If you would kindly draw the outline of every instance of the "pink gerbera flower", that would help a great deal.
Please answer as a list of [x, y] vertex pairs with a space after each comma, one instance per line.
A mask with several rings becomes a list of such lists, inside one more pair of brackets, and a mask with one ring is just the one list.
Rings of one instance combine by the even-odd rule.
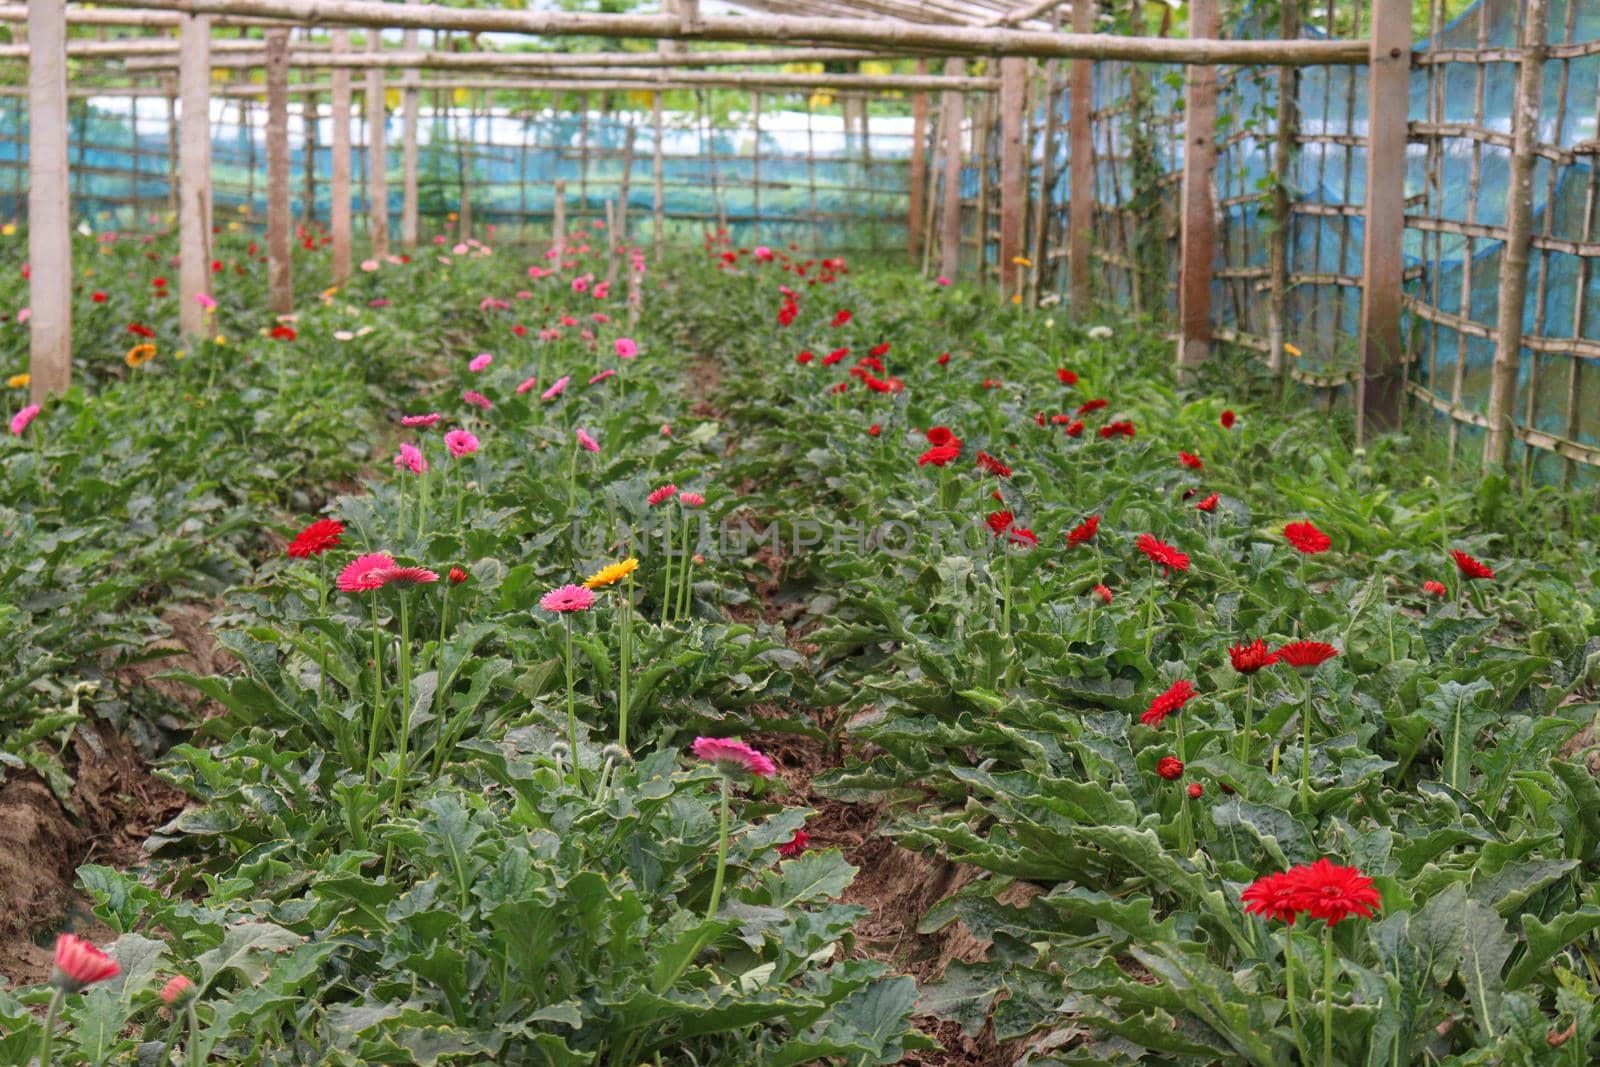
[[416, 474], [425, 473], [429, 468], [428, 462], [420, 449], [413, 445], [402, 443], [399, 447], [399, 452], [394, 459], [394, 466], [398, 469], [406, 469]]
[[445, 444], [453, 457], [460, 458], [470, 455], [478, 451], [480, 443], [478, 438], [470, 432], [462, 429], [455, 429], [446, 433], [444, 437]]
[[675, 485], [669, 483], [654, 490], [648, 495], [647, 500], [648, 505], [653, 507], [659, 505], [675, 496], [678, 491]]
[[681, 505], [685, 507], [702, 507], [705, 503], [705, 497], [700, 494], [686, 491], [679, 494], [678, 498]]
[[699, 758], [715, 763], [720, 771], [730, 776], [741, 771], [759, 777], [774, 777], [777, 773], [777, 766], [771, 759], [745, 743], [728, 739], [697, 737], [692, 745], [692, 752]]
[[569, 584], [546, 592], [540, 599], [540, 605], [544, 610], [557, 613], [568, 613], [588, 610], [595, 603], [595, 595], [593, 591], [581, 585]]
[[492, 404], [490, 400], [480, 393], [470, 390], [466, 390], [462, 395], [463, 402], [480, 408], [484, 410], [488, 410], [492, 408]]
[[37, 416], [41, 413], [42, 409], [39, 404], [30, 404], [19, 410], [13, 417], [10, 424], [10, 431], [13, 436], [20, 436]]
[[346, 592], [370, 591], [380, 588], [384, 585], [384, 579], [380, 576], [382, 571], [396, 567], [396, 561], [387, 553], [374, 553], [361, 556], [346, 565], [335, 582], [340, 590]]
[[579, 428], [575, 430], [575, 436], [577, 441], [584, 449], [593, 453], [598, 453], [602, 450], [597, 440], [584, 429]]
[[393, 565], [368, 572], [368, 580], [377, 580], [381, 586], [396, 582], [418, 584], [430, 584], [439, 581], [439, 574], [429, 569], [418, 566], [409, 566]]
[[469, 370], [475, 373], [480, 372], [488, 368], [494, 362], [494, 356], [490, 353], [481, 353], [473, 358], [469, 363]]
[[542, 393], [541, 399], [548, 401], [558, 397], [563, 392], [570, 380], [571, 375], [567, 375], [560, 378]]
[[615, 340], [614, 348], [618, 358], [631, 359], [636, 357], [638, 353], [638, 344], [630, 338], [623, 337]]
[[529, 377], [516, 386], [515, 391], [516, 395], [522, 395], [532, 390], [537, 384], [537, 377]]
[[607, 369], [595, 375], [588, 380], [588, 384], [592, 386], [600, 383], [610, 378], [616, 373], [615, 369]]
[[442, 416], [436, 412], [420, 415], [406, 415], [401, 418], [402, 425], [406, 427], [430, 427], [438, 423]]

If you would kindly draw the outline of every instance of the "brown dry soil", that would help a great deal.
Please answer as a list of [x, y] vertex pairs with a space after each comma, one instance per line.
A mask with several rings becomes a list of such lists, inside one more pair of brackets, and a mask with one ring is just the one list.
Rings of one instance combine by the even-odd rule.
[[[77, 868], [88, 863], [125, 868], [138, 862], [145, 838], [180, 811], [186, 802], [180, 791], [154, 778], [131, 744], [104, 723], [89, 721], [75, 731], [68, 750], [61, 755], [74, 784], [65, 803], [33, 772], [9, 772], [0, 788], [0, 980], [9, 985], [34, 984], [48, 979], [51, 963], [49, 945], [58, 931], [70, 930], [95, 940], [108, 940], [112, 934], [93, 918], [86, 899], [75, 889]], [[229, 657], [214, 645], [206, 625], [212, 610], [203, 604], [175, 607], [164, 618], [170, 635], [152, 642], [151, 649], [172, 649], [171, 655], [133, 665], [119, 672], [119, 682], [126, 688], [144, 687], [205, 714], [192, 690], [151, 676], [176, 666], [202, 674], [229, 667]]]

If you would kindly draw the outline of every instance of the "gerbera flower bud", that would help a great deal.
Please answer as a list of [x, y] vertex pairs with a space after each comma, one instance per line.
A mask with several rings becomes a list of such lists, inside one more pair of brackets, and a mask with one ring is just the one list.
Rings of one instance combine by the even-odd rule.
[[466, 582], [470, 577], [467, 571], [458, 566], [453, 566], [448, 573], [448, 580], [453, 584], [460, 584]]
[[54, 966], [51, 983], [66, 992], [75, 992], [93, 983], [114, 977], [121, 972], [118, 963], [91, 943], [72, 934], [62, 934], [57, 939], [54, 951]]
[[1183, 775], [1185, 764], [1174, 756], [1164, 756], [1159, 759], [1156, 768], [1157, 775], [1165, 780], [1172, 781], [1179, 779]]
[[1422, 592], [1435, 596], [1442, 597], [1448, 594], [1447, 587], [1442, 583], [1435, 580], [1428, 580], [1423, 583], [1422, 588]]
[[182, 975], [178, 975], [169, 980], [162, 988], [159, 994], [162, 1001], [169, 1005], [175, 1005], [187, 999], [192, 993], [192, 984], [188, 978]]
[[1277, 662], [1276, 654], [1271, 652], [1266, 642], [1259, 638], [1248, 643], [1244, 643], [1230, 647], [1228, 651], [1234, 670], [1244, 674], [1252, 674], [1267, 666]]
[[805, 852], [810, 843], [810, 836], [805, 829], [799, 828], [795, 832], [791, 840], [787, 843], [778, 847], [777, 851], [781, 857], [792, 858], [800, 855]]
[[1202, 783], [1194, 782], [1189, 784], [1187, 788], [1188, 796], [1192, 799], [1198, 799], [1203, 795], [1204, 789]]

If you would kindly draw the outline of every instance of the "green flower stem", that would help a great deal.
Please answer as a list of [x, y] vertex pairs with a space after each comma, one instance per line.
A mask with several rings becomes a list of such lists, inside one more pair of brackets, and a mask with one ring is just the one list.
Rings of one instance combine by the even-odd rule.
[[365, 778], [370, 783], [382, 732], [385, 725], [386, 709], [383, 692], [383, 676], [381, 634], [377, 599], [375, 595], [371, 603], [373, 631], [373, 648], [374, 692], [373, 713], [369, 737]]
[[660, 617], [660, 626], [665, 627], [668, 620], [669, 608], [673, 601], [673, 530], [672, 511], [669, 506], [665, 512], [665, 534], [663, 540], [665, 563], [665, 575]]
[[692, 579], [693, 557], [691, 551], [691, 524], [689, 512], [685, 512], [683, 516], [684, 521], [681, 540], [682, 550], [682, 569], [678, 593], [678, 603], [676, 613], [679, 622], [687, 621], [692, 601]]
[[725, 772], [721, 778], [719, 839], [716, 870], [707, 915], [708, 920], [714, 918], [717, 912], [724, 880], [729, 833], [730, 781], [728, 776]]
[[409, 630], [409, 595], [402, 593], [400, 600], [401, 645], [399, 653], [401, 674], [399, 748], [394, 774], [395, 782], [393, 805], [398, 812], [406, 766], [410, 719], [410, 696], [412, 677], [412, 669]]
[[1324, 999], [1323, 1022], [1323, 1067], [1332, 1067], [1333, 1062], [1332, 1051], [1333, 1040], [1332, 1019], [1333, 995], [1333, 925], [1330, 923], [1325, 926], [1323, 992]]
[[565, 645], [567, 704], [568, 734], [572, 764], [573, 786], [581, 792], [582, 786], [578, 753], [578, 736], [575, 709], [575, 693], [573, 643], [571, 613], [567, 612], [565, 622]]
[[189, 1032], [189, 1038], [186, 1059], [189, 1067], [201, 1067], [203, 1061], [199, 1040], [199, 1022], [196, 1008], [197, 994], [192, 992], [187, 998], [186, 1013]]
[[1309, 771], [1310, 767], [1311, 708], [1313, 689], [1310, 678], [1305, 678], [1305, 698], [1302, 714], [1302, 749], [1300, 795], [1302, 810], [1309, 814], [1310, 806]]
[[1003, 635], [1008, 639], [1012, 636], [1013, 579], [1011, 554], [1003, 544], [1000, 547], [1003, 563], [1003, 594], [1001, 627]]
[[1295, 993], [1293, 935], [1292, 926], [1285, 925], [1285, 976], [1288, 1010], [1296, 1046], [1300, 1053], [1302, 1063], [1310, 1063], [1305, 1054], [1305, 1046], [1300, 1024]]
[[576, 486], [576, 475], [581, 447], [574, 439], [571, 462], [569, 469], [567, 511], [567, 515], [570, 521], [575, 510]]
[[59, 1012], [65, 998], [65, 990], [58, 986], [54, 991], [48, 1007], [44, 1025], [44, 1030], [39, 1061], [40, 1067], [50, 1067], [52, 1060], [52, 1047], [54, 1030]]
[[[1180, 846], [1185, 856], [1192, 855], [1195, 847], [1194, 834], [1187, 786], [1180, 786]], [[1180, 711], [1176, 716], [1176, 743], [1177, 759], [1187, 764], [1185, 715]]]
[[1147, 660], [1152, 652], [1153, 644], [1153, 633], [1157, 580], [1155, 565], [1151, 566], [1151, 583], [1147, 606], [1145, 623], [1146, 637], [1144, 654]]
[[421, 475], [421, 486], [418, 517], [417, 534], [419, 541], [425, 537], [426, 525], [430, 491], [431, 471], [426, 468]]
[[1241, 762], [1247, 765], [1251, 763], [1253, 743], [1252, 737], [1254, 706], [1253, 681], [1254, 673], [1245, 675], [1245, 705], [1243, 717], [1243, 728], [1240, 741]]
[[[319, 621], [327, 619], [327, 572], [326, 553], [321, 551], [318, 555], [318, 613]], [[325, 701], [326, 683], [326, 658], [325, 643], [326, 635], [319, 626], [318, 631], [319, 682], [318, 689], [318, 706], [319, 714]]]
[[620, 652], [619, 687], [619, 718], [618, 743], [626, 752], [630, 696], [629, 690], [632, 663], [633, 579], [631, 573], [627, 578], [623, 595]]

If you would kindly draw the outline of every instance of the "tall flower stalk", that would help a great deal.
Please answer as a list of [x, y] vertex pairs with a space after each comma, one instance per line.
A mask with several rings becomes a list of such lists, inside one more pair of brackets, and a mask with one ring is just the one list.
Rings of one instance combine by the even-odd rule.
[[632, 607], [633, 573], [638, 569], [638, 559], [629, 557], [621, 561], [607, 565], [588, 577], [583, 584], [586, 589], [593, 590], [608, 588], [626, 580], [626, 584], [620, 595], [619, 639], [618, 724], [618, 743], [626, 753], [629, 700], [629, 685], [632, 666]]
[[54, 990], [46, 1014], [39, 1061], [40, 1067], [51, 1067], [54, 1032], [59, 1013], [68, 995], [77, 992], [91, 984], [114, 977], [120, 973], [120, 965], [92, 944], [72, 934], [62, 934], [57, 939], [54, 951], [54, 964], [51, 980]]
[[708, 920], [714, 918], [719, 908], [725, 876], [729, 830], [731, 784], [734, 776], [747, 774], [757, 777], [774, 777], [777, 771], [776, 765], [771, 759], [749, 745], [732, 740], [699, 737], [693, 742], [692, 751], [697, 757], [714, 763], [720, 773], [719, 826], [717, 860], [713, 883], [706, 916]]
[[564, 650], [568, 736], [572, 765], [572, 779], [574, 787], [582, 790], [581, 761], [579, 757], [577, 722], [575, 707], [575, 669], [573, 647], [573, 615], [589, 610], [595, 602], [595, 593], [584, 586], [569, 584], [547, 592], [540, 600], [540, 606], [545, 610], [561, 615], [564, 623], [565, 646]]

